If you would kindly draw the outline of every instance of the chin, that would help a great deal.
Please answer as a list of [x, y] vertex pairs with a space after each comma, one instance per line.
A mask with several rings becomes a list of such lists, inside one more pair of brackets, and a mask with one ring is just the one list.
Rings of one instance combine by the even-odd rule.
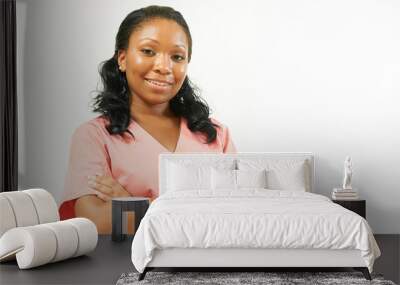
[[174, 96], [160, 94], [157, 94], [152, 96], [150, 97], [152, 98], [148, 98], [147, 102], [152, 105], [164, 104], [169, 102], [170, 100], [174, 98]]
[[149, 105], [157, 105], [164, 104], [169, 102], [169, 100], [151, 99], [153, 100], [146, 100], [146, 103]]

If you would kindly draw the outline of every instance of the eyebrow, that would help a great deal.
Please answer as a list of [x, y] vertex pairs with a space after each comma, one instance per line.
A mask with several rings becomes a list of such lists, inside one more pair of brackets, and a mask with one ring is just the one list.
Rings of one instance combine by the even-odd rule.
[[[148, 40], [153, 41], [159, 44], [159, 41], [156, 40], [152, 38], [147, 37], [140, 40], [141, 41]], [[173, 46], [177, 47], [181, 47], [185, 49], [187, 48], [183, 45], [179, 45], [177, 44]]]

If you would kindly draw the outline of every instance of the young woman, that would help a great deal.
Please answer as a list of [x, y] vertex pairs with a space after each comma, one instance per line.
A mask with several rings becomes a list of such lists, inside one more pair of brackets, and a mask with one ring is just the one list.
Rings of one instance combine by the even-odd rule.
[[95, 97], [94, 110], [101, 115], [83, 124], [74, 132], [71, 143], [69, 164], [65, 184], [64, 199], [59, 210], [62, 219], [80, 216], [89, 218], [97, 225], [99, 233], [111, 233], [111, 201], [112, 197], [143, 196], [153, 199], [158, 196], [158, 155], [164, 152], [236, 152], [227, 127], [209, 117], [209, 107], [196, 93], [187, 75], [187, 68], [191, 58], [192, 40], [188, 25], [180, 13], [169, 7], [151, 6], [131, 12], [122, 22], [116, 37], [115, 53], [111, 58], [103, 63], [100, 72], [104, 89]]

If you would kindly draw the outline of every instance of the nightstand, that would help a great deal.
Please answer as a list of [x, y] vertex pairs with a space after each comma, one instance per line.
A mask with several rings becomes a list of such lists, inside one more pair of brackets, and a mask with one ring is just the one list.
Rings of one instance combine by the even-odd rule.
[[364, 218], [366, 218], [366, 200], [332, 200], [333, 202], [338, 204], [347, 209], [352, 211], [356, 213]]

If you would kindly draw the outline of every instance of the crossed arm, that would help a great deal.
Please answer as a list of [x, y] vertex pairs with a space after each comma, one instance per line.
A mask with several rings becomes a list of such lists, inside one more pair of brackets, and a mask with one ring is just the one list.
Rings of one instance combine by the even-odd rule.
[[[115, 197], [128, 197], [132, 195], [124, 189], [116, 180], [109, 176], [92, 176], [88, 178], [88, 185], [98, 193], [95, 195], [86, 195], [78, 198], [75, 204], [75, 215], [78, 217], [84, 217], [89, 219], [95, 223], [99, 234], [110, 234], [112, 229], [112, 215], [111, 206], [112, 204], [111, 199]], [[133, 225], [134, 217], [133, 213], [128, 213], [128, 233], [133, 233]]]

